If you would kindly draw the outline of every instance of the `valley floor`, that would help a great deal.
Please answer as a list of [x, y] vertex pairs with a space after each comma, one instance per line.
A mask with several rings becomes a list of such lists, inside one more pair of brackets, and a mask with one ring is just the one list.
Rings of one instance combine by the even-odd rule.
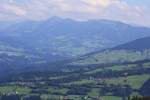
[[[1, 79], [0, 88], [0, 92], [1, 98], [10, 97], [14, 97], [23, 98], [17, 100], [34, 100], [33, 98], [37, 98], [35, 100], [126, 100], [124, 99], [130, 96], [132, 96], [131, 97], [136, 95], [145, 96], [149, 96], [150, 94], [150, 89], [148, 88], [150, 84], [150, 61], [144, 60], [146, 61], [141, 61], [137, 62], [120, 64], [113, 64], [106, 67], [106, 66], [99, 65], [95, 67], [84, 68], [78, 71], [62, 72], [58, 73], [50, 72], [42, 72], [24, 73], [16, 75], [12, 75], [12, 76], [8, 78], [7, 77], [4, 79], [8, 81], [2, 81]], [[4, 100], [6, 99], [1, 99]], [[18, 99], [13, 99], [16, 100]]]

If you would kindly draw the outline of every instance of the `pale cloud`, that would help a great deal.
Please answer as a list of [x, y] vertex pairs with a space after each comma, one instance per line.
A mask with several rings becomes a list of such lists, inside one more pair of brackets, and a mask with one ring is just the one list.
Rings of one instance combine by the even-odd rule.
[[7, 16], [7, 20], [10, 16], [11, 19], [15, 18], [14, 19], [18, 18], [26, 20], [37, 20], [37, 21], [41, 20], [45, 20], [53, 16], [57, 16], [65, 18], [72, 18], [78, 20], [100, 19], [106, 19], [123, 21], [125, 22], [137, 24], [150, 26], [150, 22], [146, 21], [149, 20], [150, 20], [150, 14], [148, 13], [149, 9], [143, 7], [143, 6], [128, 4], [130, 3], [125, 2], [125, 0], [25, 0], [21, 2], [18, 1], [20, 0], [9, 0], [6, 2], [7, 0], [0, 0], [0, 19], [4, 20], [6, 18], [3, 16]]
[[107, 7], [108, 6], [114, 2], [116, 1], [113, 0], [81, 0], [84, 2], [90, 5], [97, 6]]
[[15, 5], [5, 4], [3, 6], [3, 10], [7, 11], [9, 14], [9, 12], [14, 14], [18, 16], [22, 16], [26, 15], [26, 10], [25, 10], [21, 7]]

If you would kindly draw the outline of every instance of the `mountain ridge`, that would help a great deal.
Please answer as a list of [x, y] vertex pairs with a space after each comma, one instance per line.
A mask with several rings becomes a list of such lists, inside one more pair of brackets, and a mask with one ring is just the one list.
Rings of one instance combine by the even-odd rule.
[[143, 38], [137, 39], [133, 41], [120, 45], [113, 48], [112, 50], [124, 49], [129, 50], [127, 49], [132, 50], [137, 50], [142, 51], [140, 50], [150, 49], [150, 44], [149, 46], [150, 38], [150, 37], [145, 37]]
[[3, 59], [7, 59], [10, 67], [12, 61], [17, 62], [17, 58], [18, 59], [22, 60], [20, 62], [40, 63], [41, 62], [53, 62], [57, 61], [64, 60], [80, 56], [94, 51], [98, 51], [106, 48], [110, 48], [123, 43], [140, 38], [148, 36], [150, 36], [150, 28], [142, 27], [138, 27], [122, 23], [123, 22], [111, 21], [107, 20], [91, 21], [86, 21], [82, 22], [69, 19], [65, 19], [57, 18], [53, 18], [45, 21], [37, 22], [30, 21], [20, 22], [15, 23], [11, 22], [10, 25], [3, 26], [3, 28], [0, 28], [0, 57], [2, 61], [0, 59], [0, 65], [3, 66]]

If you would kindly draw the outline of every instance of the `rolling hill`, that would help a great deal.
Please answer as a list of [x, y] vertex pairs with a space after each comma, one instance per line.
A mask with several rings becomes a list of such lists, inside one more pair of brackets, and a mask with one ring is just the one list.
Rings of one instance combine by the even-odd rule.
[[147, 37], [139, 39], [129, 42], [128, 43], [117, 46], [114, 48], [112, 49], [115, 50], [121, 50], [121, 49], [125, 50], [129, 50], [142, 51], [148, 49], [150, 49], [150, 43], [149, 45], [150, 39], [150, 37]]
[[133, 41], [125, 43], [109, 49], [105, 49], [101, 51], [97, 52], [90, 53], [86, 55], [82, 56], [77, 60], [76, 60], [71, 64], [75, 65], [73, 64], [82, 65], [86, 65], [97, 64], [114, 63], [115, 63], [132, 62], [140, 60], [150, 59], [150, 44], [149, 46], [150, 41], [150, 37], [144, 37], [146, 38], [137, 39]]

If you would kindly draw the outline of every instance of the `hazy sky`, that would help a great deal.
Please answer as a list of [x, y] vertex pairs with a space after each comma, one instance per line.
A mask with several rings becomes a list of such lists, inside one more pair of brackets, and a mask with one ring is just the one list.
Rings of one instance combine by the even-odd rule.
[[53, 16], [59, 16], [65, 18], [72, 18], [78, 20], [98, 19], [106, 19], [123, 21], [128, 23], [141, 25], [148, 26], [150, 27], [150, 0], [0, 0], [0, 20], [34, 20], [38, 21], [47, 19]]

